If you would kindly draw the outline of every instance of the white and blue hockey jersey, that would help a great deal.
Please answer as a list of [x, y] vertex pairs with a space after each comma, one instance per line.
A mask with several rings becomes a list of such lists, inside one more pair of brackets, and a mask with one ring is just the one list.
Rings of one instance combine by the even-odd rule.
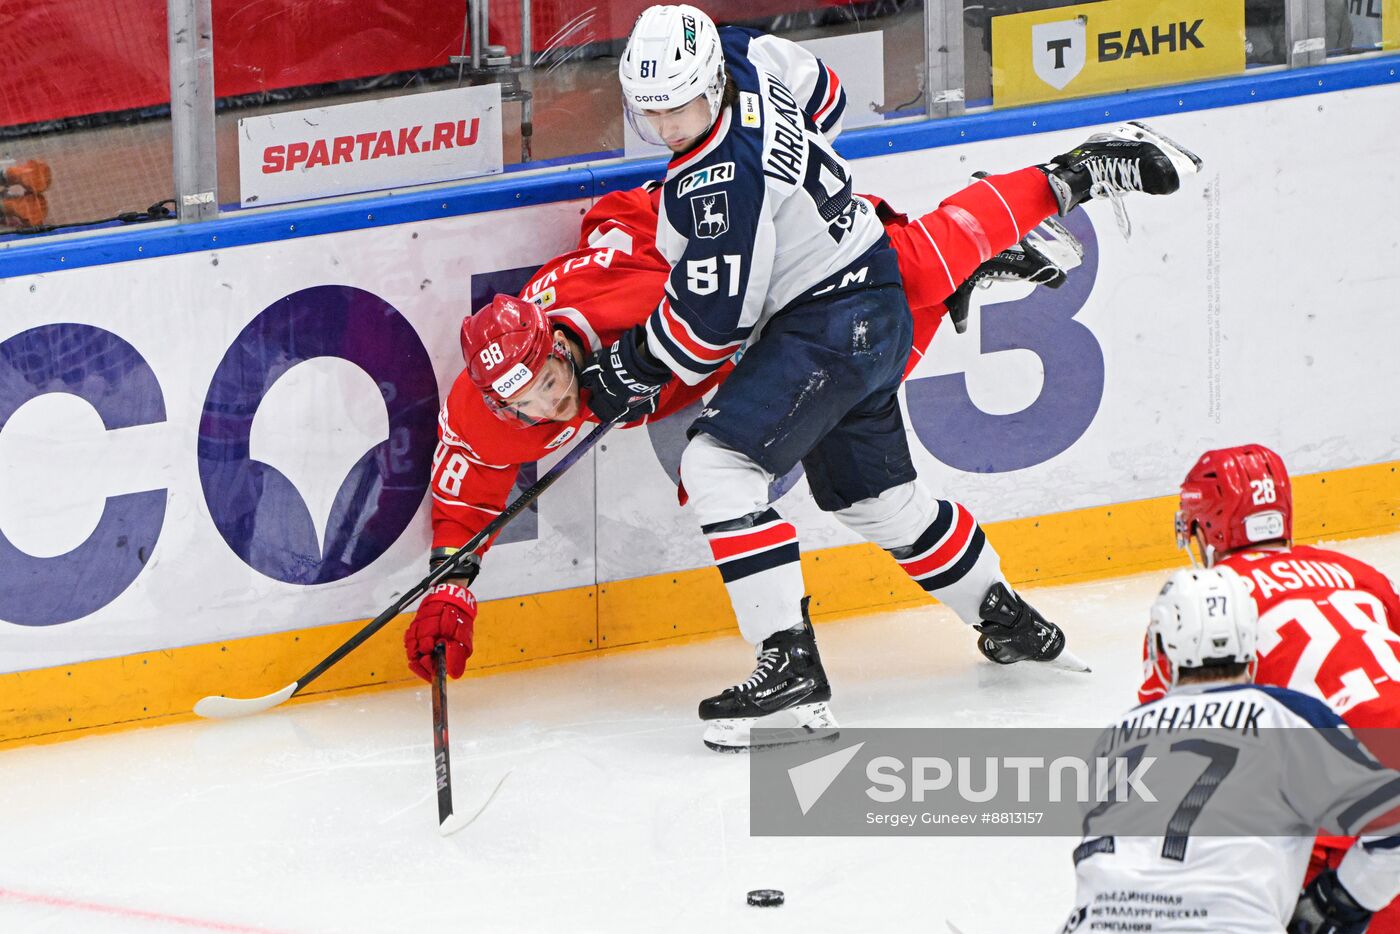
[[670, 160], [664, 185], [657, 234], [658, 248], [672, 267], [665, 295], [646, 325], [649, 348], [688, 385], [697, 383], [733, 356], [780, 309], [842, 289], [899, 282], [894, 252], [879, 249], [885, 233], [869, 202], [853, 194], [850, 169], [829, 145], [841, 126], [846, 97], [836, 76], [812, 55], [789, 41], [736, 28], [720, 29], [726, 67], [738, 90], [738, 102], [723, 109], [714, 127], [697, 147]]
[[[1383, 816], [1387, 828], [1400, 797], [1400, 777], [1382, 766], [1345, 729], [1341, 720], [1319, 701], [1289, 689], [1251, 685], [1189, 685], [1130, 711], [1109, 731], [1098, 752], [1155, 764], [1148, 774], [1157, 802], [1131, 801], [1099, 805], [1085, 817], [1085, 839], [1075, 851], [1076, 908], [1061, 931], [1231, 932], [1235, 934], [1283, 934], [1297, 900], [1318, 828], [1352, 835]], [[1378, 910], [1400, 893], [1400, 836], [1363, 837], [1349, 850], [1338, 871], [1341, 882], [1363, 906]], [[1161, 828], [1153, 835], [1106, 834], [1104, 829], [1143, 828]], [[1271, 835], [1245, 835], [1265, 827]]]

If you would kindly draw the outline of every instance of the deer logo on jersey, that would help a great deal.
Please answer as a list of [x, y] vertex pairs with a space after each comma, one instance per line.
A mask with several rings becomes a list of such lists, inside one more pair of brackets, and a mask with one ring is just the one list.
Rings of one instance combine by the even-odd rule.
[[717, 239], [729, 230], [727, 192], [721, 191], [709, 195], [695, 196], [690, 199], [695, 225], [696, 236], [703, 239]]

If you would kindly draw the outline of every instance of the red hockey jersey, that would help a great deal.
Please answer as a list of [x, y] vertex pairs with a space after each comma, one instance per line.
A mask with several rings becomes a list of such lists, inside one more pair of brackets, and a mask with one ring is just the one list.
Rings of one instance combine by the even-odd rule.
[[[641, 188], [604, 195], [583, 218], [578, 247], [544, 264], [520, 294], [540, 305], [556, 325], [568, 330], [589, 354], [617, 339], [630, 328], [644, 322], [661, 297], [671, 268], [654, 245], [657, 220], [656, 195]], [[939, 208], [911, 222], [877, 198], [872, 199], [895, 249], [914, 320], [915, 338], [906, 376], [930, 345], [945, 312], [941, 302], [987, 258], [1011, 246], [1056, 208], [1043, 172], [1030, 168], [980, 181], [946, 199]], [[489, 410], [464, 372], [457, 378], [441, 411], [431, 488], [434, 547], [460, 547], [504, 509], [520, 464], [536, 461], [575, 438], [590, 415], [586, 410], [572, 421], [525, 427], [502, 421]], [[704, 395], [726, 376], [732, 364], [727, 365], [694, 387], [674, 379], [664, 388], [655, 419], [674, 413]]]
[[[1218, 561], [1247, 580], [1260, 614], [1259, 659], [1255, 682], [1298, 690], [1324, 701], [1352, 727], [1400, 726], [1400, 598], [1388, 578], [1376, 569], [1343, 553], [1300, 545], [1285, 551], [1246, 551]], [[1138, 693], [1143, 703], [1165, 694], [1164, 672], [1145, 666], [1145, 680]]]

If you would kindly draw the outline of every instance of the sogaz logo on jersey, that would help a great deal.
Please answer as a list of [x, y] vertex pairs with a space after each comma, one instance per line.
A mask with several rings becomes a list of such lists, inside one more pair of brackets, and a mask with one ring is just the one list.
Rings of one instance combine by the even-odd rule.
[[546, 444], [546, 449], [553, 450], [561, 446], [570, 440], [576, 433], [576, 427], [570, 426], [560, 433], [554, 438]]

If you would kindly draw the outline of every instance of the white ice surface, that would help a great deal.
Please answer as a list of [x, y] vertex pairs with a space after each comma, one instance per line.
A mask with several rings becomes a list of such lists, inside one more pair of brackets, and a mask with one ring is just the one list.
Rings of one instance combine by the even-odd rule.
[[[634, 652], [456, 683], [449, 688], [457, 811], [473, 812], [507, 772], [505, 784], [477, 822], [446, 840], [437, 835], [427, 689], [395, 691], [281, 708], [241, 721], [191, 723], [0, 752], [0, 932], [301, 932], [593, 931], [802, 932], [920, 930], [943, 934], [948, 919], [966, 934], [1057, 931], [1071, 904], [1071, 839], [877, 838], [749, 838], [748, 759], [704, 750], [694, 712], [698, 699], [747, 675], [752, 662], [749, 648], [735, 636], [683, 646]], [[819, 626], [823, 657], [835, 690], [833, 712], [848, 726], [944, 725], [1100, 726], [1133, 703], [1146, 610], [1165, 572], [1026, 592], [1038, 608], [1064, 626], [1075, 649], [1095, 668], [1088, 676], [1032, 666], [993, 667], [976, 654], [971, 633], [941, 607], [882, 614]], [[1343, 549], [1400, 578], [1400, 535], [1344, 543]], [[778, 887], [788, 898], [782, 909], [748, 908], [745, 892]], [[276, 687], [248, 683], [245, 694]]]

